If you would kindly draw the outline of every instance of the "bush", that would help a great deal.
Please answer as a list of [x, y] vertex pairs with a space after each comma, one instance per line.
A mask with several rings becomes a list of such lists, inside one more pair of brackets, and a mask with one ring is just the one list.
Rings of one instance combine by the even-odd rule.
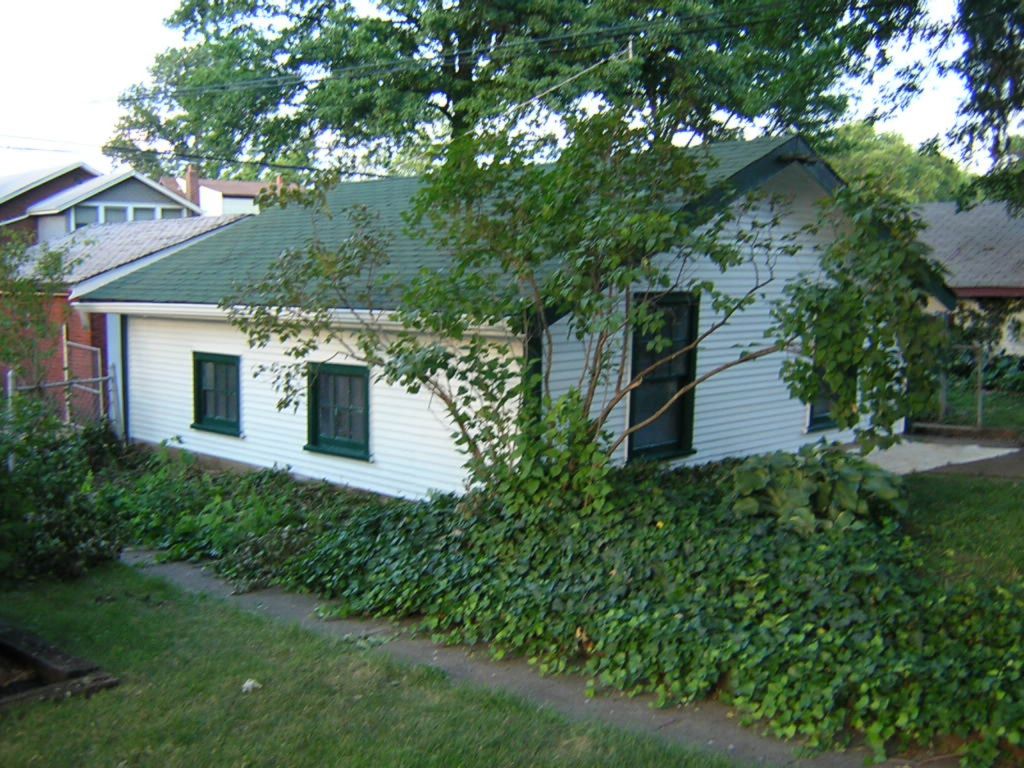
[[[984, 389], [989, 390], [1018, 393], [1024, 393], [1024, 357], [1002, 353], [987, 358], [983, 370], [982, 381]], [[960, 353], [954, 360], [950, 368], [951, 375], [965, 385], [972, 387], [976, 384], [976, 359], [973, 351], [967, 350]]]
[[[582, 670], [595, 688], [654, 693], [665, 703], [691, 701], [718, 694], [750, 720], [764, 720], [780, 736], [805, 738], [812, 747], [844, 744], [859, 731], [882, 758], [886, 751], [950, 736], [962, 738], [970, 765], [988, 765], [1019, 741], [1024, 720], [1024, 593], [1018, 588], [942, 587], [930, 578], [914, 544], [898, 528], [902, 500], [897, 483], [856, 459], [830, 450], [663, 473], [651, 465], [634, 465], [609, 475], [615, 491], [601, 511], [525, 517], [509, 513], [480, 494], [414, 503], [296, 483], [270, 472], [229, 481], [179, 468], [138, 481], [147, 491], [133, 503], [138, 528], [179, 556], [216, 558], [215, 567], [243, 581], [281, 584], [336, 598], [342, 613], [422, 617], [423, 625], [450, 641], [489, 642], [495, 654], [525, 653], [544, 671]], [[173, 515], [159, 510], [175, 487], [186, 502]], [[814, 517], [812, 526], [785, 513], [793, 498]], [[848, 514], [857, 524], [834, 524]], [[182, 493], [181, 482], [201, 489]]]
[[899, 478], [838, 447], [805, 446], [796, 454], [780, 452], [750, 458], [740, 464], [731, 474], [730, 483], [733, 490], [728, 498], [733, 510], [742, 515], [770, 515], [806, 535], [831, 528], [844, 529], [860, 526], [867, 520], [878, 523], [906, 514], [906, 502]]
[[50, 575], [66, 578], [79, 575], [92, 565], [116, 557], [121, 549], [122, 515], [113, 502], [108, 485], [94, 483], [94, 472], [101, 470], [116, 456], [117, 444], [105, 424], [80, 430], [63, 424], [44, 404], [32, 399], [24, 398], [15, 401], [14, 409], [0, 412], [0, 579], [7, 580]]

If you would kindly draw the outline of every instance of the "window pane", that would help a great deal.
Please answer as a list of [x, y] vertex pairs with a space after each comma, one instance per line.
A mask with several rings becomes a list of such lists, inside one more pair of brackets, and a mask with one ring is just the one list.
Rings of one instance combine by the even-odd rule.
[[350, 433], [351, 439], [357, 442], [362, 443], [366, 441], [365, 426], [365, 412], [361, 410], [351, 410], [351, 416]]
[[362, 381], [354, 378], [352, 380], [350, 402], [352, 409], [362, 413], [365, 407], [364, 398], [364, 389]]
[[177, 219], [182, 218], [183, 212], [182, 208], [161, 208], [161, 219]]
[[318, 376], [319, 397], [321, 406], [325, 406], [329, 409], [333, 409], [335, 402], [334, 377], [328, 374], [321, 373]]
[[351, 439], [350, 416], [350, 411], [346, 408], [336, 408], [334, 415], [334, 421], [335, 435], [341, 439]]
[[[637, 431], [633, 436], [633, 449], [638, 450], [676, 446], [680, 444], [682, 424], [682, 401], [686, 398], [680, 398], [653, 423]], [[641, 423], [658, 411], [679, 389], [678, 383], [672, 379], [665, 381], [646, 382], [637, 389], [632, 400], [632, 410], [631, 421], [635, 424]]]
[[154, 208], [141, 208], [137, 207], [133, 209], [133, 220], [140, 221], [145, 221], [154, 220], [156, 216], [156, 212]]
[[[675, 351], [683, 349], [691, 342], [690, 335], [689, 305], [675, 305], [668, 313], [666, 329], [666, 335], [670, 340], [669, 350]], [[690, 356], [686, 354], [681, 354], [666, 365], [672, 375], [687, 376]]]
[[91, 206], [78, 206], [74, 209], [75, 225], [75, 229], [88, 225], [97, 223], [99, 219], [99, 213], [98, 208]]
[[128, 210], [126, 207], [116, 206], [105, 206], [103, 210], [104, 220], [105, 223], [120, 223], [128, 221]]

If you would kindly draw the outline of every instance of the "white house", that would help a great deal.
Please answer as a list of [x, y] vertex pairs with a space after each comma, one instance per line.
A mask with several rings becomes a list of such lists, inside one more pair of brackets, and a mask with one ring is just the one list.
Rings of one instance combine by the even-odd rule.
[[[433, 490], [456, 491], [464, 486], [463, 456], [456, 450], [443, 410], [424, 392], [415, 395], [378, 381], [340, 348], [323, 351], [338, 354], [298, 410], [277, 410], [278, 395], [269, 377], [253, 377], [259, 366], [285, 361], [281, 347], [250, 350], [242, 333], [230, 326], [217, 304], [239, 284], [262, 277], [285, 248], [301, 247], [315, 236], [322, 244], [341, 243], [353, 224], [343, 214], [327, 218], [307, 210], [291, 207], [267, 211], [79, 298], [83, 309], [108, 315], [108, 333], [125, 371], [122, 409], [126, 433], [134, 440], [151, 443], [178, 437], [189, 451], [261, 467], [288, 465], [297, 474], [405, 497], [420, 497]], [[825, 402], [806, 404], [793, 399], [778, 375], [782, 358], [778, 355], [746, 363], [701, 384], [694, 394], [622, 446], [620, 460], [646, 455], [682, 462], [700, 462], [779, 449], [790, 450], [822, 438], [845, 440], [851, 436], [831, 428]], [[823, 235], [810, 235], [803, 226], [818, 219], [816, 204], [840, 182], [798, 136], [714, 145], [715, 172], [738, 192], [759, 189], [789, 201], [780, 226], [800, 243], [798, 253], [778, 255], [775, 280], [764, 288], [759, 302], [701, 345], [695, 359], [623, 402], [613, 415], [620, 427], [639, 422], [656, 403], [658, 395], [738, 356], [739, 347], [762, 339], [772, 301], [789, 281], [815, 278]], [[391, 236], [391, 260], [412, 269], [444, 269], [446, 257], [408, 236], [401, 219], [418, 184], [415, 178], [343, 183], [327, 196], [335, 213], [357, 203], [374, 210]], [[567, 390], [579, 377], [583, 348], [566, 332], [555, 332], [551, 378], [554, 393]], [[679, 337], [703, 331], [715, 321], [715, 312], [707, 298], [695, 304], [680, 296], [675, 298]], [[753, 267], [732, 269], [723, 277], [710, 262], [693, 267], [737, 295], [751, 288]], [[320, 413], [335, 413], [335, 425], [324, 429]]]
[[260, 209], [257, 201], [261, 194], [282, 184], [279, 178], [272, 182], [246, 180], [201, 178], [195, 165], [189, 165], [183, 178], [161, 177], [160, 184], [175, 193], [197, 204], [202, 210], [204, 215], [258, 214]]

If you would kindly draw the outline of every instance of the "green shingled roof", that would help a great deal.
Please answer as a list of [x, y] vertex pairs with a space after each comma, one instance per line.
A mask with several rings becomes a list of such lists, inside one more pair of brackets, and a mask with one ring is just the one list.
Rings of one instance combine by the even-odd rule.
[[[335, 214], [331, 217], [299, 206], [269, 209], [163, 259], [95, 290], [79, 299], [85, 302], [112, 301], [119, 302], [217, 304], [225, 297], [236, 293], [238, 286], [261, 279], [284, 250], [304, 247], [315, 240], [327, 247], [336, 247], [352, 234], [352, 223], [345, 210], [355, 205], [362, 205], [378, 214], [381, 227], [391, 236], [391, 260], [394, 269], [411, 274], [423, 268], [444, 269], [448, 258], [426, 243], [408, 237], [403, 216], [421, 182], [413, 177], [342, 183], [327, 194], [327, 208]], [[709, 149], [717, 164], [709, 174], [711, 183], [748, 176], [752, 165], [785, 149], [785, 145], [802, 140], [791, 137], [767, 137], [747, 142], [729, 142], [712, 145]]]

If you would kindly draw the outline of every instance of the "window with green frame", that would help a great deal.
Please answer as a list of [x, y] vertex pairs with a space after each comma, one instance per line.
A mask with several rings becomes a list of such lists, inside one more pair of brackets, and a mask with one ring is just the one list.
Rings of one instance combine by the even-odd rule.
[[305, 449], [365, 460], [369, 460], [369, 373], [367, 368], [333, 364], [321, 364], [311, 367], [309, 376], [308, 425], [308, 443]]
[[[632, 356], [633, 372], [637, 373], [691, 344], [697, 335], [698, 303], [693, 293], [669, 293], [656, 298], [656, 307], [664, 316], [664, 323], [656, 334], [634, 334]], [[631, 457], [668, 458], [690, 454], [693, 450], [693, 420], [694, 394], [693, 389], [671, 404], [662, 415], [630, 436], [629, 453]], [[632, 391], [630, 398], [630, 426], [641, 424], [659, 411], [684, 387], [695, 380], [696, 352], [694, 348], [661, 365], [645, 377], [642, 383]], [[663, 347], [657, 343], [660, 339], [668, 343]], [[655, 353], [651, 346], [661, 346]]]
[[194, 381], [194, 417], [193, 428], [211, 431], [236, 436], [240, 434], [239, 406], [239, 358], [235, 356], [198, 352], [193, 352]]
[[809, 404], [808, 425], [808, 431], [821, 431], [836, 428], [836, 423], [831, 414], [831, 410], [834, 400], [831, 390], [826, 383], [822, 380], [818, 394]]

